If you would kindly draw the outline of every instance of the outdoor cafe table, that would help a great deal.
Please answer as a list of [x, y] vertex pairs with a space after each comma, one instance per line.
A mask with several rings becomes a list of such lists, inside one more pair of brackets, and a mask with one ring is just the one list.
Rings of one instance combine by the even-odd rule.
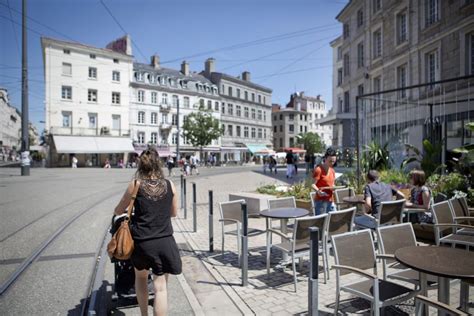
[[436, 246], [411, 246], [398, 249], [395, 252], [395, 258], [401, 263], [408, 267], [420, 272], [420, 280], [421, 294], [426, 296], [427, 289], [426, 278], [426, 274], [438, 276], [438, 301], [449, 305], [450, 286], [449, 279], [474, 280], [474, 253], [469, 251], [455, 248], [442, 247]]
[[356, 206], [357, 208], [357, 212], [360, 213], [358, 214], [363, 213], [363, 208], [362, 208], [365, 203], [363, 195], [357, 194], [359, 195], [345, 197], [342, 199], [344, 203], [346, 203], [352, 206]]
[[[301, 208], [284, 207], [286, 208], [277, 208], [264, 210], [260, 212], [260, 216], [266, 218], [267, 222], [267, 227], [270, 227], [270, 224], [268, 222], [269, 219], [280, 219], [281, 223], [281, 232], [286, 235], [287, 233], [287, 225], [288, 219], [292, 219], [306, 216], [310, 213], [308, 210]], [[288, 262], [288, 255], [285, 253], [283, 253], [283, 262]]]

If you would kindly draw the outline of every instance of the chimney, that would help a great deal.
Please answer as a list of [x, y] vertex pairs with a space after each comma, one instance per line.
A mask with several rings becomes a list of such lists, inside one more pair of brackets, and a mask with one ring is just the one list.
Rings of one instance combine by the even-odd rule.
[[210, 77], [210, 76], [214, 71], [215, 73], [215, 59], [213, 58], [208, 58], [205, 62], [205, 75]]
[[317, 95], [317, 100], [320, 100], [321, 95]]
[[160, 57], [158, 55], [154, 55], [152, 56], [151, 57], [151, 65], [156, 69], [160, 68]]
[[242, 74], [242, 79], [245, 81], [250, 82], [251, 80], [251, 76], [250, 72], [246, 71], [245, 70]]
[[181, 72], [186, 76], [190, 75], [189, 74], [189, 64], [185, 61], [183, 61], [181, 65]]

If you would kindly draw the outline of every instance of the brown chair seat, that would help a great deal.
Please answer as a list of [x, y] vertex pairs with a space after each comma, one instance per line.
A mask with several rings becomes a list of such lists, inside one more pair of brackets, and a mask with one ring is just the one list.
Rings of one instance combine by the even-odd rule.
[[440, 243], [452, 243], [465, 245], [472, 246], [474, 245], [474, 235], [462, 234], [451, 234], [440, 239]]

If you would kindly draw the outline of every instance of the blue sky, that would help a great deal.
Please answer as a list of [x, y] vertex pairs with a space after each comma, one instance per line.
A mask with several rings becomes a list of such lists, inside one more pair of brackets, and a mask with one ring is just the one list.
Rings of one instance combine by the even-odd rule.
[[[283, 104], [289, 100], [289, 95], [296, 91], [304, 91], [309, 95], [321, 95], [328, 104], [332, 105], [332, 54], [329, 42], [341, 33], [342, 26], [336, 22], [335, 17], [348, 0], [157, 0], [153, 1], [129, 0], [102, 0], [134, 42], [133, 53], [137, 61], [148, 62], [152, 54], [157, 53], [165, 67], [179, 69], [181, 61], [185, 59], [189, 62], [192, 71], [202, 71], [205, 58], [212, 57], [216, 58], [216, 70], [237, 76], [244, 70], [251, 71], [252, 81], [273, 89], [273, 102]], [[30, 90], [30, 120], [42, 130], [44, 126], [40, 121], [44, 120], [44, 84], [42, 56], [40, 41], [40, 35], [67, 40], [72, 40], [102, 48], [110, 41], [125, 34], [99, 0], [28, 0], [28, 47]], [[0, 36], [2, 44], [0, 51], [0, 85], [9, 89], [12, 104], [21, 109], [21, 0], [0, 0]], [[231, 49], [220, 49], [228, 46], [251, 42], [258, 45], [244, 45]], [[261, 40], [289, 33], [293, 33], [277, 40]]]

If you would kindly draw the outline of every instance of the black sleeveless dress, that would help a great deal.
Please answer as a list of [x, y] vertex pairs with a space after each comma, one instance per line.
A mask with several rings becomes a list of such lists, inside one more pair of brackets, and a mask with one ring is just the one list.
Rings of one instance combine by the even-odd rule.
[[138, 270], [151, 269], [155, 275], [172, 274], [180, 274], [182, 270], [182, 264], [178, 248], [173, 236], [173, 231], [170, 214], [173, 197], [172, 189], [169, 180], [161, 179], [146, 179], [140, 181], [140, 185], [135, 202], [131, 228], [132, 234], [135, 244], [135, 248], [131, 258], [133, 266]]

